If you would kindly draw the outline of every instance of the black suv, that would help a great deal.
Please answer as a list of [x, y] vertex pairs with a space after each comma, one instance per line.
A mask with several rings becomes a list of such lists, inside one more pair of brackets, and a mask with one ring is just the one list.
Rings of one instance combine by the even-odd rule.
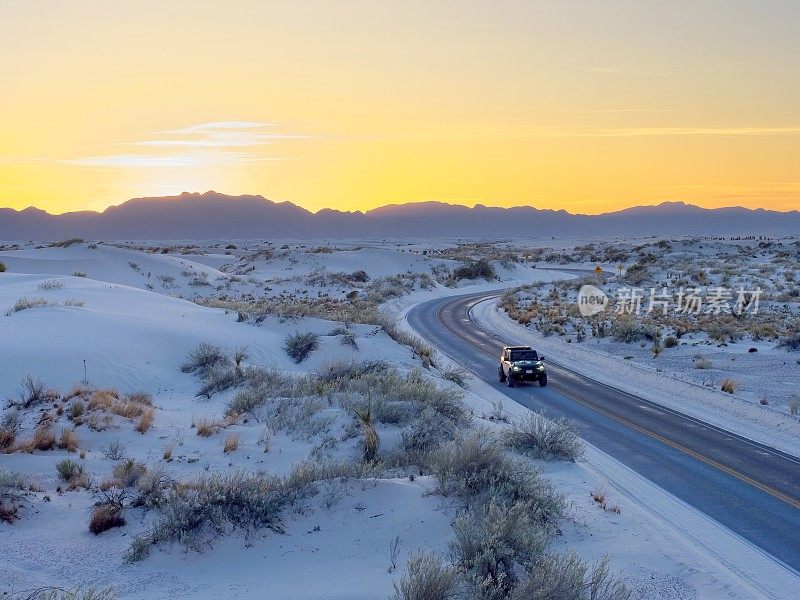
[[526, 381], [538, 381], [541, 387], [547, 386], [547, 374], [543, 364], [544, 356], [539, 356], [536, 351], [527, 346], [509, 346], [504, 347], [500, 358], [499, 375], [500, 382], [507, 382], [509, 387], [514, 387], [515, 383]]

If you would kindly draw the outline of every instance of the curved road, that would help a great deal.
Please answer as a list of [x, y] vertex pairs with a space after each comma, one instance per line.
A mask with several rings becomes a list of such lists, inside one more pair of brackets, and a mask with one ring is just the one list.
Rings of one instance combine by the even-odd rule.
[[541, 388], [536, 384], [512, 388], [498, 382], [497, 371], [501, 345], [519, 344], [515, 340], [484, 330], [471, 319], [470, 310], [474, 305], [498, 293], [483, 293], [430, 300], [413, 308], [408, 315], [409, 324], [420, 335], [463, 366], [519, 403], [532, 410], [544, 409], [549, 417], [570, 418], [578, 426], [582, 438], [796, 570], [800, 572], [800, 460], [769, 447], [751, 441], [680, 413], [600, 383], [558, 365], [556, 360], [546, 360], [549, 378], [547, 387]]

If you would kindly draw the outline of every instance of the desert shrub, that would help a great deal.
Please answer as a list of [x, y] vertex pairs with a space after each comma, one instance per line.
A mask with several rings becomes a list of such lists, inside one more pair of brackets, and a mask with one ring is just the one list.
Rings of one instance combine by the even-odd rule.
[[574, 461], [582, 455], [584, 449], [575, 426], [566, 419], [548, 420], [542, 414], [530, 413], [519, 422], [514, 423], [507, 433], [507, 444], [516, 450], [535, 458], [554, 459]]
[[204, 396], [209, 399], [215, 394], [223, 392], [240, 384], [243, 378], [238, 374], [236, 370], [230, 369], [212, 368], [205, 376], [205, 383], [196, 394], [196, 397]]
[[147, 471], [147, 467], [142, 463], [131, 458], [129, 458], [117, 464], [113, 470], [113, 478], [120, 488], [126, 488], [134, 486]]
[[1, 262], [0, 263], [0, 273], [6, 272], [7, 271], [7, 267], [5, 263]]
[[75, 399], [70, 405], [68, 414], [68, 418], [73, 421], [79, 420], [84, 415], [86, 407], [84, 403], [80, 400]]
[[446, 369], [440, 372], [443, 378], [454, 383], [460, 387], [465, 388], [466, 386], [466, 375], [464, 370], [456, 368], [454, 369]]
[[134, 501], [134, 505], [149, 508], [156, 508], [162, 505], [166, 500], [170, 491], [176, 483], [167, 472], [162, 465], [156, 465], [147, 470], [139, 479], [137, 483], [138, 495]]
[[678, 339], [674, 336], [670, 335], [665, 338], [665, 340], [664, 344], [665, 348], [672, 348], [678, 346]]
[[422, 550], [411, 554], [408, 563], [407, 572], [394, 587], [395, 591], [394, 600], [455, 600], [458, 596], [458, 574], [455, 568], [446, 564], [436, 555]]
[[526, 502], [529, 511], [544, 528], [550, 529], [555, 527], [565, 508], [564, 498], [526, 462], [512, 458], [505, 454], [498, 440], [483, 430], [477, 430], [444, 445], [432, 453], [429, 468], [438, 481], [436, 491], [442, 495], [460, 497], [468, 507], [491, 502], [510, 506], [518, 502]]
[[650, 275], [646, 266], [640, 263], [636, 263], [627, 269], [624, 278], [627, 283], [636, 286], [640, 285], [648, 279]]
[[213, 344], [205, 342], [201, 342], [189, 355], [188, 359], [180, 369], [185, 373], [192, 373], [203, 379], [207, 378], [212, 370], [223, 371], [230, 370], [231, 366], [231, 360], [219, 347]]
[[25, 596], [25, 600], [116, 600], [118, 596], [113, 588], [97, 588], [93, 587], [64, 589], [65, 588], [41, 588]]
[[629, 600], [631, 593], [624, 581], [617, 576], [609, 573], [606, 557], [591, 570], [575, 553], [571, 551], [563, 555], [547, 554], [540, 557], [528, 570], [528, 574], [514, 590], [510, 600]]
[[319, 336], [312, 332], [297, 332], [287, 337], [284, 344], [284, 348], [287, 354], [297, 363], [302, 362], [310, 353], [318, 348], [319, 342]]
[[56, 463], [56, 470], [60, 479], [63, 481], [68, 483], [73, 481], [80, 476], [84, 474], [84, 466], [70, 459], [64, 459]]
[[126, 449], [126, 445], [116, 438], [115, 438], [108, 441], [101, 449], [104, 456], [109, 460], [118, 461], [124, 457]]
[[204, 476], [177, 491], [171, 491], [160, 507], [161, 517], [149, 532], [137, 538], [126, 553], [126, 560], [131, 561], [141, 560], [147, 556], [152, 546], [174, 541], [179, 541], [199, 551], [207, 540], [228, 530], [239, 529], [249, 530], [258, 527], [265, 527], [282, 532], [281, 512], [288, 502], [290, 497], [280, 479], [261, 475], [236, 472], [232, 474], [215, 474]]
[[246, 389], [239, 391], [229, 403], [226, 408], [225, 415], [229, 417], [235, 417], [241, 415], [247, 415], [253, 418], [257, 421], [261, 419], [261, 409], [269, 398], [268, 394], [262, 389], [258, 387], [247, 387]]
[[18, 299], [12, 307], [7, 313], [7, 315], [38, 307], [49, 306], [50, 302], [44, 298], [31, 298], [23, 297]]
[[694, 368], [702, 370], [711, 369], [713, 365], [711, 361], [706, 357], [699, 357], [694, 361], [693, 366]]
[[609, 332], [610, 336], [615, 340], [620, 342], [629, 343], [639, 341], [647, 337], [647, 329], [631, 315], [625, 315], [619, 317], [612, 322]]
[[721, 386], [721, 390], [729, 394], [733, 394], [737, 390], [739, 385], [737, 381], [730, 378], [726, 378], [722, 380]]
[[707, 333], [710, 338], [720, 342], [735, 341], [740, 340], [743, 334], [741, 325], [733, 321], [726, 321], [715, 319], [702, 326], [703, 330]]
[[484, 279], [488, 281], [497, 279], [497, 275], [494, 268], [491, 263], [485, 260], [479, 260], [470, 262], [455, 269], [453, 273], [454, 277], [458, 280], [465, 279]]
[[29, 483], [28, 478], [21, 473], [15, 472], [0, 468], [0, 499], [7, 498], [16, 495], [16, 493], [23, 490], [28, 487]]
[[49, 291], [62, 289], [64, 286], [64, 282], [59, 280], [48, 280], [42, 282], [38, 285], [38, 289], [44, 291]]
[[795, 351], [800, 350], [800, 332], [795, 332], [780, 340], [779, 345], [781, 347], [789, 349], [787, 350]]
[[400, 447], [405, 454], [409, 463], [419, 465], [426, 464], [429, 453], [448, 441], [452, 440], [456, 430], [456, 423], [427, 406], [411, 425], [404, 429], [401, 435], [401, 442]]
[[122, 506], [111, 502], [98, 505], [93, 509], [90, 520], [89, 529], [93, 534], [97, 535], [112, 528], [124, 526], [126, 522], [122, 514]]
[[70, 238], [63, 240], [50, 243], [50, 247], [64, 248], [76, 244], [83, 243], [85, 239], [81, 238], [76, 237]]
[[22, 381], [19, 402], [15, 404], [26, 409], [37, 404], [47, 401], [56, 399], [59, 395], [53, 390], [48, 389], [45, 381], [41, 379], [35, 378], [29, 374]]
[[465, 573], [475, 589], [475, 597], [487, 600], [500, 600], [506, 598], [517, 583], [520, 571], [543, 552], [548, 540], [548, 533], [535, 518], [527, 502], [516, 502], [511, 505], [498, 505], [493, 499], [488, 504], [471, 508], [467, 513], [456, 518], [453, 525], [455, 539], [450, 545], [450, 552], [454, 563]]
[[80, 271], [77, 271], [73, 273], [73, 276], [77, 277], [86, 278], [88, 275], [88, 273]]

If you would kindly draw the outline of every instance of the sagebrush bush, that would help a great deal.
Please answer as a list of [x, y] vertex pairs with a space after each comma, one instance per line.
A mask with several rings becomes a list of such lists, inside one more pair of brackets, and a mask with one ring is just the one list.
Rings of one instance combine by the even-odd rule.
[[7, 313], [7, 315], [38, 307], [49, 306], [51, 303], [44, 298], [31, 298], [23, 297], [18, 299], [12, 307]]
[[488, 281], [497, 279], [497, 274], [492, 264], [486, 260], [471, 261], [453, 270], [453, 275], [456, 280], [467, 279], [484, 279]]
[[412, 554], [409, 559], [406, 573], [394, 587], [395, 591], [394, 600], [455, 600], [458, 596], [458, 574], [455, 568], [446, 564], [435, 554], [421, 550]]
[[115, 590], [111, 587], [105, 588], [98, 588], [92, 587], [67, 589], [59, 587], [41, 588], [26, 596], [26, 600], [116, 600], [118, 596]]
[[181, 370], [185, 373], [192, 373], [203, 379], [207, 378], [210, 372], [213, 370], [223, 371], [230, 370], [232, 365], [231, 359], [216, 345], [206, 342], [202, 342], [190, 353], [186, 362], [182, 365]]
[[126, 557], [129, 561], [141, 560], [147, 556], [153, 545], [174, 541], [180, 541], [199, 551], [207, 540], [229, 529], [250, 529], [258, 527], [265, 527], [282, 532], [281, 512], [290, 499], [279, 478], [236, 472], [232, 474], [214, 474], [201, 477], [179, 492], [170, 492], [159, 508], [161, 517], [149, 532], [137, 538], [128, 550]]
[[530, 413], [521, 420], [513, 424], [507, 433], [507, 444], [518, 451], [535, 458], [554, 459], [574, 461], [582, 455], [584, 448], [575, 425], [566, 419], [548, 420], [542, 414]]
[[465, 573], [477, 592], [476, 596], [485, 600], [501, 600], [507, 597], [517, 583], [520, 571], [544, 551], [549, 537], [548, 532], [535, 517], [535, 511], [525, 502], [516, 502], [510, 505], [499, 505], [492, 499], [488, 504], [471, 508], [466, 514], [457, 517], [453, 525], [455, 539], [450, 545], [450, 551], [453, 562]]
[[310, 353], [318, 348], [319, 342], [319, 337], [316, 333], [310, 332], [297, 332], [286, 337], [284, 344], [284, 349], [289, 356], [297, 363], [302, 362]]
[[0, 273], [6, 272], [7, 271], [7, 267], [5, 263], [1, 262], [0, 263]]
[[734, 394], [738, 388], [739, 385], [737, 381], [730, 378], [726, 378], [722, 380], [721, 387], [721, 391], [725, 392], [729, 394]]
[[510, 600], [630, 600], [631, 593], [624, 580], [609, 571], [607, 556], [591, 570], [573, 551], [563, 554], [547, 554], [540, 557], [528, 570], [528, 574], [514, 590]]
[[401, 435], [401, 448], [406, 456], [408, 463], [420, 466], [427, 463], [428, 455], [443, 444], [452, 440], [457, 427], [455, 423], [430, 407], [426, 407], [410, 425], [404, 429]]
[[525, 461], [512, 458], [506, 454], [498, 440], [485, 431], [478, 430], [447, 443], [431, 454], [429, 468], [437, 480], [437, 494], [460, 497], [468, 507], [493, 501], [499, 504], [512, 505], [518, 502], [526, 502], [537, 521], [549, 529], [555, 528], [565, 509], [564, 497], [555, 491], [550, 483], [540, 477], [538, 472]]

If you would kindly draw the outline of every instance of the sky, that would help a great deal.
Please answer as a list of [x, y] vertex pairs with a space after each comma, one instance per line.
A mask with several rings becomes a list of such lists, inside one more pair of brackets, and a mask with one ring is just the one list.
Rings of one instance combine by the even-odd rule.
[[53, 213], [104, 208], [130, 198], [212, 190], [232, 194], [257, 193], [276, 201], [290, 201], [309, 209], [364, 210], [385, 204], [427, 201], [504, 206], [525, 205], [596, 214], [635, 205], [684, 201], [708, 207], [737, 205], [785, 210], [800, 209], [800, 2], [793, 0], [706, 0], [340, 1], [84, 1], [0, 0], [0, 206], [20, 209], [33, 205]]

